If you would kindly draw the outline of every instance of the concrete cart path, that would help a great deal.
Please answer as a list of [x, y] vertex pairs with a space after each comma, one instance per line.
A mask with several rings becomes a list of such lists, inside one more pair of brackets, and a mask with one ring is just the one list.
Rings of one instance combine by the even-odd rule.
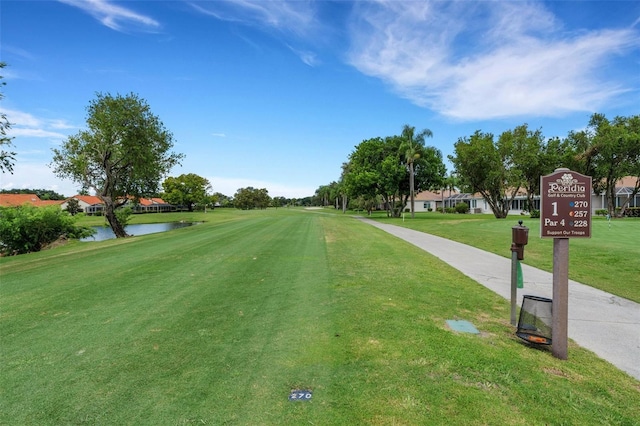
[[[640, 304], [571, 280], [569, 281], [568, 336], [581, 346], [590, 350], [640, 381]], [[398, 226], [380, 223], [369, 219], [360, 217], [359, 219], [408, 242], [430, 253], [459, 270], [464, 274], [508, 300], [511, 298], [511, 259], [443, 238]], [[518, 307], [522, 305], [522, 296], [526, 294], [552, 298], [552, 273], [522, 264], [524, 288], [518, 290]]]

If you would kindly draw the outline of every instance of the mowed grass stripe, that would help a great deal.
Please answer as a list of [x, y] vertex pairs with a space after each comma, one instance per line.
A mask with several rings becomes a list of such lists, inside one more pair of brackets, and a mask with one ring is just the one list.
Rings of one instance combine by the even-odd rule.
[[[594, 217], [592, 223], [592, 238], [570, 238], [569, 273], [571, 279], [602, 290], [640, 303], [640, 289], [638, 275], [640, 268], [640, 219], [634, 218], [615, 219], [610, 222], [601, 217]], [[511, 229], [520, 219], [529, 229], [529, 237], [528, 244], [525, 248], [524, 263], [548, 271], [553, 271], [553, 239], [540, 239], [540, 220], [521, 216], [511, 216], [504, 220], [496, 220], [492, 215], [465, 215], [430, 213], [418, 213], [415, 219], [403, 221], [387, 218], [380, 212], [373, 217], [379, 221], [397, 225], [436, 235], [466, 244], [510, 258]]]
[[[333, 382], [334, 395], [342, 395], [340, 415], [349, 414], [345, 421], [334, 424], [584, 424], [636, 424], [640, 416], [638, 383], [587, 351], [571, 344], [569, 361], [556, 360], [549, 352], [532, 349], [517, 339], [509, 322], [508, 302], [424, 252], [379, 230], [359, 222], [349, 225], [349, 230], [339, 227], [328, 233], [330, 260], [337, 304], [341, 310], [337, 315], [344, 364], [337, 368]], [[468, 319], [482, 331], [481, 336], [453, 333], [445, 325], [445, 319]]]
[[[324, 315], [315, 308], [327, 304], [327, 269], [323, 232], [314, 217], [296, 214], [276, 217], [258, 215], [227, 225], [220, 231], [206, 224], [162, 236], [149, 236], [130, 243], [109, 247], [80, 263], [66, 257], [65, 265], [78, 265], [78, 270], [61, 281], [55, 273], [45, 277], [46, 265], [38, 265], [29, 279], [40, 284], [40, 297], [34, 298], [28, 290], [26, 304], [19, 304], [19, 278], [3, 274], [3, 288], [13, 293], [12, 308], [3, 311], [3, 357], [14, 368], [3, 380], [13, 386], [6, 395], [12, 407], [19, 408], [25, 397], [36, 399], [28, 410], [54, 422], [77, 422], [80, 418], [137, 424], [144, 412], [153, 411], [155, 417], [189, 418], [191, 412], [216, 420], [231, 420], [256, 404], [255, 411], [263, 414], [273, 404], [284, 403], [291, 386], [314, 386], [314, 376], [326, 370], [313, 365], [323, 357], [314, 357], [311, 375], [297, 363], [324, 339], [317, 339]], [[65, 393], [56, 392], [57, 386], [64, 386]]]
[[[54, 250], [47, 253], [0, 261], [2, 310], [0, 317], [3, 374], [0, 378], [0, 424], [316, 424], [635, 424], [640, 415], [640, 390], [638, 382], [572, 343], [569, 361], [556, 360], [549, 352], [530, 349], [512, 334], [506, 301], [426, 253], [375, 228], [348, 217], [280, 210], [240, 212], [233, 217], [210, 215], [208, 223], [161, 234]], [[446, 328], [445, 319], [469, 319], [483, 332], [480, 336], [454, 333]], [[287, 401], [290, 389], [312, 389], [314, 398], [306, 404]]]

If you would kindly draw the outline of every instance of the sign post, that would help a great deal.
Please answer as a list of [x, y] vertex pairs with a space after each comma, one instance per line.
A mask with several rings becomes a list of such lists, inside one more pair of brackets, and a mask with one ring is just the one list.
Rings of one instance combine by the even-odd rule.
[[568, 359], [568, 284], [569, 238], [591, 238], [591, 212], [590, 199], [592, 188], [591, 177], [583, 175], [565, 168], [558, 168], [552, 174], [541, 177], [541, 206], [540, 229], [542, 238], [554, 238], [553, 251], [553, 287], [552, 310], [552, 354], [558, 359]]

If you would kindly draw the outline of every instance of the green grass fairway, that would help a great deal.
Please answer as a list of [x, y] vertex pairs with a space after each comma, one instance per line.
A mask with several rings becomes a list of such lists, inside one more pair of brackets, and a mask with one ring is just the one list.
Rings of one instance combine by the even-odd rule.
[[[569, 274], [571, 279], [640, 303], [640, 220], [632, 218], [612, 220], [609, 224], [604, 218], [599, 217], [592, 219], [592, 237], [587, 239], [581, 238], [570, 239], [569, 260]], [[518, 220], [523, 220], [523, 225], [529, 227], [529, 243], [525, 248], [525, 259], [523, 263], [552, 272], [553, 262], [553, 239], [540, 238], [540, 219], [531, 219], [525, 216], [510, 216], [505, 220], [497, 220], [491, 215], [466, 215], [431, 213], [417, 214], [415, 219], [391, 219], [379, 212], [372, 217], [377, 220], [429, 233], [470, 245], [510, 258], [511, 228], [517, 225]]]
[[[555, 359], [548, 350], [532, 349], [516, 338], [509, 322], [509, 303], [421, 250], [347, 216], [281, 209], [264, 211], [217, 211], [190, 217], [207, 220], [204, 224], [163, 233], [103, 242], [76, 243], [43, 252], [0, 259], [0, 366], [0, 425], [34, 425], [98, 424], [103, 425], [400, 425], [451, 424], [538, 425], [637, 425], [640, 418], [640, 382], [571, 342], [568, 362]], [[446, 319], [468, 319], [481, 331], [480, 335], [460, 334], [447, 329]], [[292, 389], [312, 390], [310, 402], [290, 402], [287, 397]]]

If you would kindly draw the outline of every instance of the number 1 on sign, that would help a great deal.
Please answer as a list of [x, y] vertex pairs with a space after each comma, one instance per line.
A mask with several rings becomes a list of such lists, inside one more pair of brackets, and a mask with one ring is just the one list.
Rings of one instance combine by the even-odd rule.
[[558, 216], [557, 206], [557, 202], [552, 202], [551, 204], [553, 207], [553, 211], [552, 216]]

